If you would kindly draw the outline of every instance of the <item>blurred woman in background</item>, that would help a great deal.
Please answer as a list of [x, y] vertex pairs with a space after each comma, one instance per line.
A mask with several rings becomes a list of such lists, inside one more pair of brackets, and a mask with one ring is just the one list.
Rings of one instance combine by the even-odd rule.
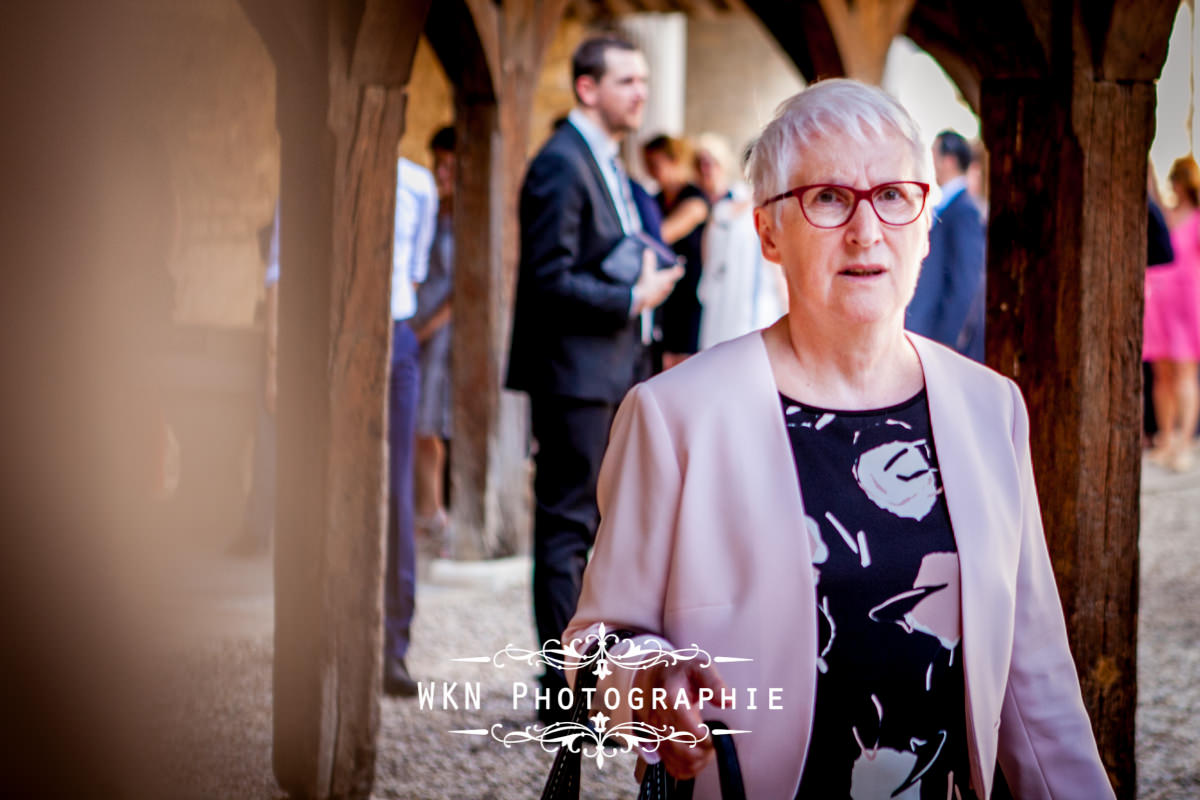
[[660, 191], [655, 198], [663, 216], [661, 230], [662, 238], [684, 261], [685, 274], [666, 301], [659, 308], [658, 317], [661, 334], [662, 368], [667, 370], [698, 351], [701, 307], [697, 292], [701, 271], [701, 240], [704, 224], [709, 216], [709, 203], [702, 189], [692, 181], [688, 148], [683, 140], [660, 134], [649, 140], [642, 149], [647, 172], [658, 183]]
[[718, 135], [706, 132], [697, 138], [695, 161], [700, 185], [714, 205], [702, 238], [702, 270], [697, 292], [702, 308], [699, 344], [701, 350], [769, 325], [782, 315], [786, 307], [787, 291], [781, 268], [763, 257], [753, 221], [753, 204], [749, 189], [727, 143]]
[[1200, 166], [1189, 156], [1175, 160], [1168, 175], [1175, 197], [1176, 205], [1169, 216], [1174, 262], [1145, 272], [1144, 360], [1151, 363], [1154, 381], [1153, 402], [1159, 431], [1149, 457], [1151, 461], [1176, 471], [1188, 470], [1193, 462], [1191, 447], [1200, 414], [1200, 380], [1197, 373], [1200, 360], [1200, 199]]

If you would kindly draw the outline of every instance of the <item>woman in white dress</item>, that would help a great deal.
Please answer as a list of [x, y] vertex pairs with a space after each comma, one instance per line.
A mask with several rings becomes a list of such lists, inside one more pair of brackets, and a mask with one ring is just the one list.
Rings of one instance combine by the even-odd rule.
[[[697, 291], [702, 308], [699, 344], [702, 349], [769, 325], [782, 315], [786, 307], [786, 287], [780, 267], [763, 259], [753, 220], [753, 205], [748, 187], [741, 179], [741, 172], [723, 138], [715, 134], [705, 132], [696, 139], [695, 161], [700, 185], [714, 205], [702, 241], [703, 269]], [[730, 186], [729, 175], [737, 175], [739, 179]]]

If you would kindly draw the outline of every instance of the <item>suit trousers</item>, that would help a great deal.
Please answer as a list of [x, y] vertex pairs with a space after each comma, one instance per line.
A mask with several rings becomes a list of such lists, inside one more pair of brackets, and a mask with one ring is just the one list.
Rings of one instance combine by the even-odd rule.
[[385, 659], [403, 659], [409, 647], [410, 629], [415, 609], [416, 567], [413, 509], [413, 453], [417, 402], [420, 382], [417, 339], [406, 321], [394, 321], [389, 393], [388, 445], [389, 449], [389, 496], [387, 530], [385, 601]]
[[[533, 597], [538, 636], [543, 646], [548, 639], [559, 639], [575, 611], [581, 588], [588, 550], [594, 541], [599, 518], [596, 496], [597, 481], [615, 410], [614, 404], [553, 395], [533, 395], [531, 399], [532, 433], [537, 442], [534, 488], [535, 499]], [[543, 688], [555, 690], [567, 685], [561, 671], [548, 668], [541, 680]]]

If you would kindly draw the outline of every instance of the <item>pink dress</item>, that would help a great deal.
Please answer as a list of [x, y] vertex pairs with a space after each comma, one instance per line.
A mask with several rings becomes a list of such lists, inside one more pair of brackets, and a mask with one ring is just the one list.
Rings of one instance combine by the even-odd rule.
[[1171, 241], [1176, 261], [1146, 269], [1143, 361], [1177, 361], [1200, 362], [1200, 211], [1194, 211], [1171, 231]]

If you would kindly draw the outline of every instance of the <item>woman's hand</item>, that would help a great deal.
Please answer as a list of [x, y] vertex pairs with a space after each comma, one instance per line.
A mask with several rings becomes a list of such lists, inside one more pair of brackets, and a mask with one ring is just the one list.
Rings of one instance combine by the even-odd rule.
[[[702, 726], [702, 710], [699, 706], [699, 691], [703, 688], [710, 689], [717, 702], [726, 686], [715, 667], [702, 668], [692, 661], [672, 665], [661, 665], [638, 671], [633, 686], [641, 690], [643, 700], [641, 709], [633, 712], [633, 720], [645, 723], [662, 731], [667, 726], [691, 733], [701, 740], [694, 748], [680, 742], [662, 742], [656, 751], [661, 758], [668, 772], [677, 779], [693, 778], [703, 770], [715, 755], [711, 737]], [[666, 708], [655, 708], [651, 700], [653, 688], [666, 689]], [[685, 689], [688, 700], [687, 707], [675, 708], [680, 689]], [[706, 699], [705, 705], [720, 705]]]

